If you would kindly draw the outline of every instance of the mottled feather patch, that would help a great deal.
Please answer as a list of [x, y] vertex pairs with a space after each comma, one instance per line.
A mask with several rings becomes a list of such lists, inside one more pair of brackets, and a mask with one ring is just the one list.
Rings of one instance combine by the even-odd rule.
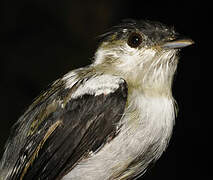
[[44, 137], [35, 150], [29, 161], [27, 162], [23, 171], [22, 172], [20, 179], [21, 180], [25, 177], [24, 176], [26, 173], [28, 169], [38, 155], [39, 152], [42, 147], [51, 134], [53, 133], [58, 126], [62, 124], [62, 121], [58, 120], [60, 121], [57, 121], [51, 126], [50, 127], [46, 133]]
[[65, 88], [72, 88], [74, 84], [78, 81], [77, 75], [79, 75], [74, 71], [72, 71], [70, 72], [63, 77], [62, 80], [62, 81], [67, 82], [65, 84]]
[[48, 104], [46, 108], [42, 109], [44, 110], [40, 112], [37, 117], [32, 123], [30, 127], [30, 129], [27, 135], [28, 136], [33, 135], [38, 128], [39, 126], [45, 118], [47, 118], [51, 113], [55, 112], [58, 106], [58, 102], [54, 100], [52, 103]]

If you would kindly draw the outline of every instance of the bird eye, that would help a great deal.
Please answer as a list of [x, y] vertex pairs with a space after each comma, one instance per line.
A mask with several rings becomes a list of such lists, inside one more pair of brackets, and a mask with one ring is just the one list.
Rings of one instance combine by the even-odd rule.
[[131, 36], [129, 36], [127, 44], [131, 47], [133, 48], [137, 48], [142, 42], [142, 38], [140, 34], [135, 32], [131, 34], [129, 35]]

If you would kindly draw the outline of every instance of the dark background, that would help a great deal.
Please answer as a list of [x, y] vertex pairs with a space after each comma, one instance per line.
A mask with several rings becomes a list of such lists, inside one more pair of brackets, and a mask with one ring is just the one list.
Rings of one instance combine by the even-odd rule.
[[[118, 23], [122, 19], [127, 18], [146, 19], [160, 21], [164, 23], [175, 27], [178, 32], [192, 38], [197, 44], [182, 50], [178, 69], [173, 88], [174, 95], [179, 105], [179, 113], [171, 142], [167, 151], [158, 162], [151, 171], [144, 176], [144, 180], [161, 179], [210, 179], [210, 164], [208, 158], [203, 150], [208, 146], [208, 136], [204, 141], [200, 134], [209, 130], [201, 128], [200, 93], [200, 77], [201, 43], [204, 35], [201, 31], [204, 24], [210, 21], [210, 8], [207, 7], [203, 8], [202, 4], [197, 1], [192, 2], [188, 1], [183, 2], [179, 1], [133, 1], [119, 0], [115, 1], [111, 0], [103, 1], [99, 0], [95, 1], [49, 0], [4, 0], [0, 2], [0, 10], [1, 14], [0, 19], [0, 90], [0, 158], [3, 152], [3, 146], [9, 134], [10, 127], [18, 118], [37, 95], [50, 83], [70, 70], [86, 65], [90, 63], [98, 44], [96, 37], [105, 31], [109, 27]], [[204, 164], [202, 159], [205, 159]]]

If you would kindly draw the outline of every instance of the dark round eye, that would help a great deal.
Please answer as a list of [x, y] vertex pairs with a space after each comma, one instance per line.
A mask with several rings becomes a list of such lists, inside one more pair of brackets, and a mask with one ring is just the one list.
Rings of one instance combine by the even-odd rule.
[[142, 42], [142, 38], [140, 34], [135, 32], [134, 32], [130, 34], [128, 40], [127, 44], [131, 47], [133, 48], [137, 48]]

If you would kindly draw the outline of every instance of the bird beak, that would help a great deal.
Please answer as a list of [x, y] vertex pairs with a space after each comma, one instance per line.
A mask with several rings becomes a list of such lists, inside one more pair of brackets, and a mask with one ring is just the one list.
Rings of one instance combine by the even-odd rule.
[[177, 40], [168, 41], [170, 42], [166, 42], [160, 47], [167, 49], [177, 49], [186, 47], [190, 45], [194, 44], [194, 41], [190, 39], [175, 39]]

